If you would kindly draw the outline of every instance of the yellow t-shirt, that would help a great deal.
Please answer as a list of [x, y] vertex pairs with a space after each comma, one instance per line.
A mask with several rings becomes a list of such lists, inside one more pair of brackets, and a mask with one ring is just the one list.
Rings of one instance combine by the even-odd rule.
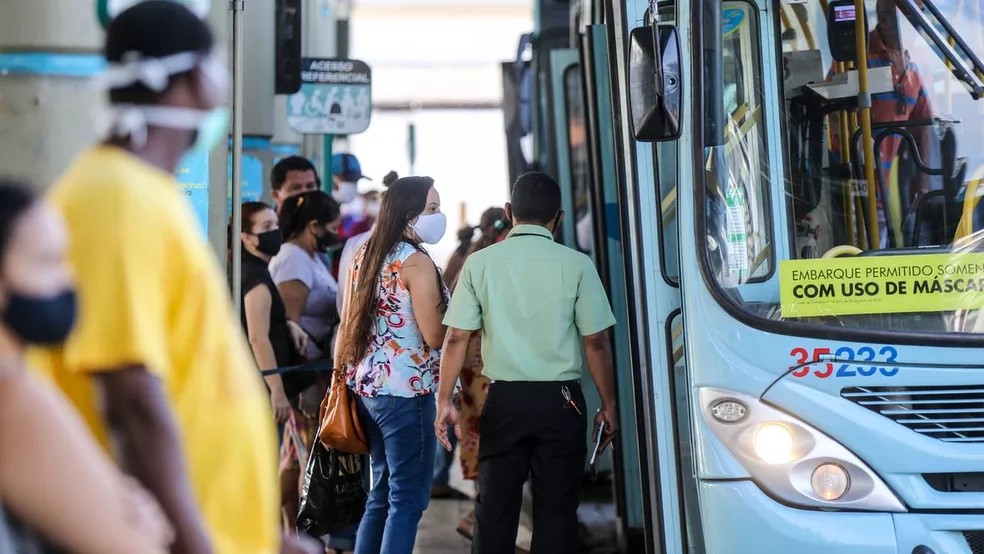
[[160, 379], [178, 423], [192, 486], [218, 554], [269, 554], [277, 551], [279, 540], [276, 450], [272, 416], [255, 366], [233, 311], [220, 269], [200, 233], [198, 224], [172, 176], [115, 147], [101, 146], [88, 151], [75, 161], [50, 193], [50, 199], [66, 216], [71, 234], [70, 259], [77, 273], [80, 308], [78, 325], [63, 348], [38, 353], [34, 360], [77, 406], [95, 435], [107, 446], [107, 431], [99, 412], [91, 373], [141, 365]]

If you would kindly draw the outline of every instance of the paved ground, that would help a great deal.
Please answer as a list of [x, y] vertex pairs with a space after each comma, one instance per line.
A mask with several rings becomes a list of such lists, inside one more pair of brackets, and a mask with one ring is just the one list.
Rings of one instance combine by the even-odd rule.
[[[416, 542], [415, 554], [466, 554], [470, 552], [470, 542], [458, 535], [455, 529], [458, 521], [473, 507], [471, 501], [443, 500], [433, 500], [425, 513], [420, 525]], [[598, 491], [606, 492], [606, 487], [602, 486], [593, 491], [591, 500], [584, 500], [579, 511], [579, 518], [582, 524], [582, 554], [614, 554], [618, 552], [615, 524], [614, 506], [603, 498], [598, 498]], [[461, 480], [458, 464], [455, 464], [451, 478], [452, 485], [464, 492], [468, 493], [472, 492], [471, 483]], [[529, 547], [530, 533], [521, 527], [518, 539], [519, 545]]]
[[[455, 530], [458, 520], [472, 508], [470, 502], [450, 500], [434, 500], [430, 505], [420, 525], [416, 542], [415, 554], [466, 554], [470, 552], [470, 542], [461, 537]], [[578, 513], [584, 527], [582, 531], [582, 554], [614, 554], [618, 552], [614, 523], [614, 511], [611, 505], [592, 502], [583, 504]], [[528, 547], [530, 535], [521, 528], [519, 539], [520, 544]]]

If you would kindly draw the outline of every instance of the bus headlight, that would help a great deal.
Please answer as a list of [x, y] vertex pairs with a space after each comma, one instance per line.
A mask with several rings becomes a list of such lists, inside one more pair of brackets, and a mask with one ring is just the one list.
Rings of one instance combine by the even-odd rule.
[[[861, 460], [846, 448], [825, 434], [800, 420], [747, 395], [721, 389], [701, 388], [700, 393], [701, 410], [708, 425], [742, 464], [756, 482], [773, 497], [792, 505], [815, 508], [894, 512], [906, 512], [905, 507], [883, 481]], [[737, 422], [723, 420], [713, 409], [724, 402], [739, 403], [745, 408], [746, 414]]]
[[785, 426], [780, 423], [771, 422], [760, 426], [754, 433], [753, 446], [755, 454], [763, 461], [770, 464], [776, 464], [787, 463], [796, 457], [793, 441], [793, 436]]
[[823, 463], [816, 468], [812, 475], [811, 484], [815, 493], [824, 500], [833, 501], [843, 497], [849, 489], [850, 483], [849, 475], [845, 469], [834, 463]]

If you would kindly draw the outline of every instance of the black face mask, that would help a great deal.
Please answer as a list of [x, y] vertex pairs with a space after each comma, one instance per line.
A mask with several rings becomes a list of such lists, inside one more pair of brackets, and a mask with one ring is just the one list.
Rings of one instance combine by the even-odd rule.
[[283, 243], [283, 237], [281, 231], [277, 229], [272, 230], [261, 233], [255, 235], [258, 239], [257, 251], [267, 256], [273, 257], [277, 255]]
[[64, 342], [70, 334], [76, 320], [76, 292], [70, 289], [51, 297], [37, 297], [8, 292], [7, 298], [8, 302], [2, 314], [2, 320], [16, 336], [26, 343], [34, 345], [56, 345]]
[[316, 246], [319, 251], [323, 252], [327, 252], [334, 249], [340, 242], [339, 234], [329, 231], [325, 231], [324, 235], [317, 236], [317, 242]]

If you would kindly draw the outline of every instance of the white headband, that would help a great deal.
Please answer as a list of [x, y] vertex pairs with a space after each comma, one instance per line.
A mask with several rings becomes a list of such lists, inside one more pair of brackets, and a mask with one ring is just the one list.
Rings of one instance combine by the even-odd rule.
[[121, 61], [117, 63], [110, 63], [101, 78], [102, 84], [106, 89], [117, 89], [140, 83], [154, 92], [162, 92], [167, 88], [171, 76], [189, 71], [199, 66], [205, 57], [201, 52], [182, 52], [159, 58], [144, 57], [138, 52], [130, 51], [123, 54]]

